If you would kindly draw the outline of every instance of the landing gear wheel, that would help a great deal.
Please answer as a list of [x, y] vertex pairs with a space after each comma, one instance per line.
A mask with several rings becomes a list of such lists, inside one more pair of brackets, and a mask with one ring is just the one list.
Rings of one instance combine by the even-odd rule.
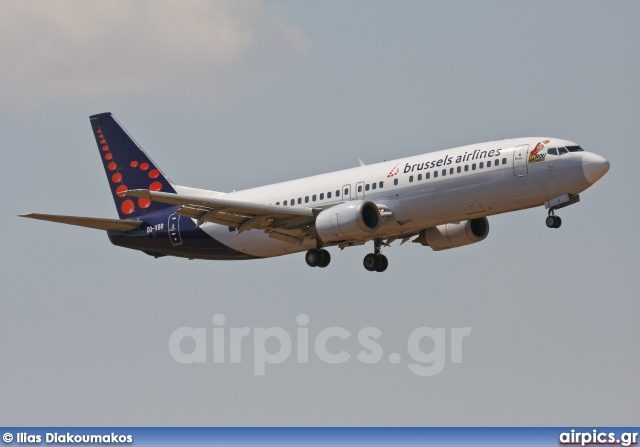
[[381, 254], [382, 239], [374, 239], [374, 252], [366, 255], [363, 261], [364, 268], [369, 271], [383, 272], [387, 269], [388, 265], [388, 260], [385, 256]]
[[319, 266], [322, 259], [322, 257], [321, 250], [315, 249], [312, 249], [308, 250], [305, 256], [305, 260], [307, 264], [311, 267], [315, 267]]
[[378, 263], [378, 258], [375, 254], [371, 253], [369, 253], [364, 257], [363, 264], [364, 268], [369, 271], [375, 271]]
[[324, 268], [328, 266], [331, 260], [331, 258], [330, 254], [327, 250], [323, 249], [319, 249], [320, 255], [320, 260], [317, 266], [321, 268]]
[[378, 254], [377, 264], [375, 270], [377, 272], [383, 272], [387, 269], [388, 265], [388, 260], [385, 255], [380, 254], [379, 256]]
[[366, 270], [371, 271], [382, 272], [386, 270], [388, 266], [388, 260], [385, 255], [379, 254], [371, 253], [366, 255], [363, 261], [363, 265]]
[[561, 218], [558, 216], [553, 215], [549, 215], [546, 219], [545, 223], [546, 223], [547, 227], [552, 228], [558, 228], [561, 226], [562, 222]]
[[556, 216], [550, 215], [546, 218], [545, 222], [547, 227], [550, 228], [555, 228], [556, 222]]
[[558, 216], [554, 216], [555, 220], [555, 222], [553, 228], [560, 228], [562, 221], [560, 217]]

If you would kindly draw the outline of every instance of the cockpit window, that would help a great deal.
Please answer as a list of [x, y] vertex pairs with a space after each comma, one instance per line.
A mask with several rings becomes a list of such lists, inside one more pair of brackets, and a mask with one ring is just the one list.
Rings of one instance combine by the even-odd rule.
[[562, 155], [568, 153], [567, 149], [563, 147], [562, 147], [558, 149], [559, 153], [559, 155]]
[[566, 149], [570, 152], [579, 152], [584, 150], [579, 146], [567, 146]]
[[547, 153], [553, 155], [558, 155], [557, 149], [555, 148], [551, 148], [549, 149], [548, 149]]

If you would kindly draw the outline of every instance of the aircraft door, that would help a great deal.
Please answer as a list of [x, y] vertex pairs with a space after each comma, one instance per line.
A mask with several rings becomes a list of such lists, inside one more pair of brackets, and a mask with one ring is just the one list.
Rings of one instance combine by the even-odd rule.
[[180, 232], [180, 216], [174, 213], [169, 216], [168, 221], [168, 232], [171, 243], [175, 246], [183, 244], [182, 243]]
[[350, 201], [351, 199], [351, 189], [350, 184], [349, 184], [342, 186], [341, 196], [342, 194], [342, 200], [345, 201]]
[[514, 175], [518, 177], [526, 176], [528, 173], [528, 151], [529, 145], [520, 145], [515, 148], [514, 153], [513, 163]]
[[356, 185], [355, 195], [356, 199], [356, 200], [360, 200], [364, 199], [364, 189], [365, 187], [364, 182], [358, 182]]

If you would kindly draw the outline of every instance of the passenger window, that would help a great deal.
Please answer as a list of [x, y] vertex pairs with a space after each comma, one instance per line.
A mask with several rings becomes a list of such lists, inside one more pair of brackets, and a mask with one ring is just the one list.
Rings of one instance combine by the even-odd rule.
[[380, 181], [379, 184], [379, 188], [383, 188], [384, 183], [382, 182], [384, 181]]
[[362, 192], [362, 185], [358, 185], [357, 191], [360, 192]]
[[332, 194], [333, 193], [329, 192], [327, 194], [327, 199], [330, 199]]
[[298, 198], [298, 204], [301, 204], [302, 203], [302, 199], [300, 198]]
[[467, 172], [468, 172], [469, 168], [469, 166], [467, 165], [464, 166], [464, 171]]
[[343, 197], [349, 195], [349, 189], [347, 188], [344, 189], [344, 193]]
[[316, 199], [316, 195], [313, 195], [312, 197], [312, 201], [314, 201], [315, 203]]
[[562, 155], [567, 153], [568, 152], [566, 148], [562, 147], [560, 148], [559, 149], [559, 155]]
[[507, 164], [507, 158], [503, 158], [502, 161], [503, 166], [505, 164]]
[[324, 193], [321, 193], [319, 196], [319, 200], [324, 200]]
[[462, 166], [458, 166], [457, 169], [457, 173], [461, 173], [462, 168], [460, 167]]
[[493, 163], [491, 161], [487, 161], [487, 167], [491, 167], [491, 163]]
[[369, 191], [370, 187], [369, 183], [368, 185], [367, 183], [365, 186], [365, 191]]
[[433, 175], [434, 173], [434, 178], [437, 178], [438, 176], [438, 171], [434, 171]]
[[398, 179], [396, 179], [398, 178], [394, 179], [394, 185], [398, 185]]
[[338, 190], [336, 190], [336, 197], [339, 197], [340, 195], [340, 191]]
[[419, 181], [423, 180], [422, 179], [422, 174], [418, 174], [417, 179]]
[[427, 172], [425, 175], [425, 179], [429, 179], [430, 177], [430, 172]]
[[276, 202], [276, 205], [280, 205], [280, 202]]
[[409, 177], [409, 181], [410, 183], [413, 182], [413, 175], [412, 175]]
[[308, 203], [309, 201], [309, 196], [306, 196], [305, 199], [305, 203]]
[[450, 168], [449, 173], [450, 174], [452, 175], [454, 172], [454, 168], [452, 168], [454, 167]]
[[377, 186], [377, 185], [376, 183], [372, 183], [371, 186], [373, 190], [375, 190]]
[[286, 199], [283, 203], [284, 206], [287, 206], [287, 201]]
[[448, 170], [444, 169], [442, 171], [442, 175], [445, 176], [447, 171]]
[[551, 148], [549, 149], [548, 149], [547, 153], [553, 155], [558, 155], [557, 149], [555, 148]]
[[474, 162], [472, 165], [472, 170], [476, 170], [476, 165]]
[[291, 199], [290, 204], [291, 202], [291, 206], [294, 206], [295, 203], [295, 199]]
[[479, 169], [483, 169], [484, 165], [484, 162], [480, 162], [479, 165]]

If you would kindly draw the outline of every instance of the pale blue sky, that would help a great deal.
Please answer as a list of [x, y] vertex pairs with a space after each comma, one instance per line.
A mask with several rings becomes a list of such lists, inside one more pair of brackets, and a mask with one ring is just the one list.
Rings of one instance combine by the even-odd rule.
[[[640, 113], [640, 5], [632, 1], [498, 2], [337, 1], [323, 2], [149, 2], [0, 1], [0, 131], [3, 135], [2, 184], [4, 192], [2, 270], [3, 298], [0, 302], [0, 355], [3, 359], [0, 417], [7, 425], [633, 425], [638, 421], [640, 361], [638, 220], [636, 164]], [[88, 115], [110, 110], [171, 178], [179, 184], [224, 191], [255, 186], [355, 166], [359, 157], [369, 163], [488, 140], [539, 135], [569, 139], [611, 160], [611, 171], [574, 205], [562, 210], [563, 228], [547, 230], [543, 208], [490, 217], [491, 233], [483, 243], [438, 253], [415, 243], [385, 249], [391, 265], [385, 274], [366, 273], [360, 262], [371, 246], [332, 251], [332, 266], [323, 270], [307, 268], [302, 254], [260, 261], [217, 262], [158, 259], [112, 246], [102, 232], [16, 218], [17, 213], [38, 212], [104, 217], [116, 216], [89, 126]], [[166, 347], [172, 331], [184, 326], [212, 328], [212, 315], [224, 313], [228, 327], [282, 327], [295, 333], [297, 314], [309, 314], [311, 334], [336, 325], [355, 333], [367, 325], [381, 329], [384, 351], [404, 353], [401, 363], [325, 365], [313, 357], [307, 366], [291, 360], [268, 369], [265, 377], [254, 377], [250, 357], [239, 365], [178, 365]], [[463, 349], [463, 364], [448, 364], [436, 377], [417, 377], [407, 369], [406, 340], [411, 330], [420, 327], [472, 327]], [[355, 339], [342, 345], [357, 353]]]

